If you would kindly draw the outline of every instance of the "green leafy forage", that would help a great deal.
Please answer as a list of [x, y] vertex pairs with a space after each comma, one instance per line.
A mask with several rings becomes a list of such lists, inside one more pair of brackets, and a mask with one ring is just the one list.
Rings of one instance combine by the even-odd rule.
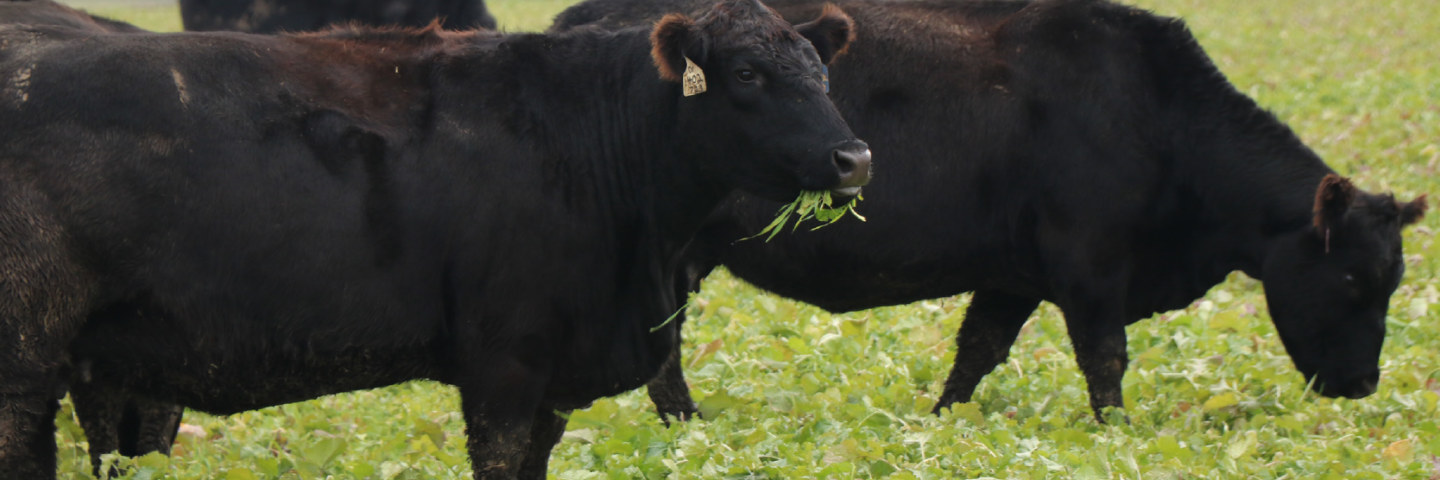
[[836, 207], [829, 191], [802, 191], [795, 201], [781, 208], [777, 213], [775, 220], [755, 235], [745, 240], [755, 238], [768, 234], [766, 241], [771, 239], [782, 230], [792, 216], [796, 217], [793, 229], [798, 229], [801, 223], [809, 219], [814, 219], [822, 223], [812, 230], [832, 224], [844, 217], [845, 213], [850, 213], [861, 221], [867, 220], [854, 209], [855, 204], [864, 198], [859, 195], [842, 205]]

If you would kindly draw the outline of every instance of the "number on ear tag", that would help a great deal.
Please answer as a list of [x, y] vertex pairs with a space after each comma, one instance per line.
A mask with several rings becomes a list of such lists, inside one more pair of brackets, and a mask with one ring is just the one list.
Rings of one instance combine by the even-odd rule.
[[697, 95], [706, 91], [707, 87], [704, 72], [700, 67], [687, 57], [685, 57], [687, 65], [682, 77], [683, 94], [687, 97]]
[[828, 66], [822, 65], [822, 80], [824, 88], [826, 93], [829, 93], [830, 89], [830, 84], [828, 76]]

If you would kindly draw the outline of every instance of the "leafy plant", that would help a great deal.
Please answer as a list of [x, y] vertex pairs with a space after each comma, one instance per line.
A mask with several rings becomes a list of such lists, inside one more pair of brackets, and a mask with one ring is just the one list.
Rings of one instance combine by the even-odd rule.
[[864, 199], [862, 195], [857, 195], [842, 205], [834, 206], [830, 191], [802, 191], [795, 201], [781, 208], [772, 222], [754, 236], [745, 238], [747, 240], [769, 234], [766, 238], [767, 242], [781, 231], [793, 216], [795, 218], [794, 229], [798, 229], [801, 223], [807, 220], [814, 219], [822, 223], [814, 228], [815, 229], [830, 225], [844, 217], [847, 212], [862, 221], [867, 220], [853, 209], [857, 202]]

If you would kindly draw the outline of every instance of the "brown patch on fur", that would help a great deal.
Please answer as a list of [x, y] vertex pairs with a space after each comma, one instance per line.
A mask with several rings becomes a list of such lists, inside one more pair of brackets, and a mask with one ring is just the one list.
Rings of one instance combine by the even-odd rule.
[[693, 20], [683, 14], [673, 13], [665, 16], [657, 22], [651, 36], [651, 43], [652, 47], [651, 56], [663, 80], [674, 82], [681, 82], [683, 68], [679, 68], [683, 54], [684, 42], [688, 39], [695, 24]]
[[276, 57], [283, 60], [284, 75], [297, 79], [289, 85], [318, 108], [326, 108], [342, 112], [361, 123], [374, 126], [407, 124], [403, 119], [417, 111], [428, 91], [428, 64], [437, 55], [453, 46], [462, 45], [478, 35], [492, 35], [475, 31], [444, 31], [437, 20], [424, 27], [371, 27], [354, 24], [337, 25], [318, 32], [283, 35], [276, 39], [298, 46], [299, 54]]
[[361, 44], [394, 43], [428, 45], [455, 41], [473, 37], [482, 33], [489, 34], [494, 32], [482, 29], [472, 30], [447, 30], [443, 28], [443, 19], [437, 17], [424, 27], [390, 26], [372, 26], [353, 21], [335, 24], [317, 31], [296, 33], [290, 35], [299, 38], [322, 38], [352, 41]]
[[1313, 223], [1316, 228], [1323, 231], [1327, 228], [1327, 217], [1342, 214], [1356, 197], [1358, 191], [1348, 179], [1332, 173], [1325, 176], [1317, 189], [1313, 211], [1314, 215]]
[[1400, 212], [1400, 222], [1402, 226], [1407, 226], [1415, 223], [1423, 219], [1428, 208], [1427, 194], [1422, 194], [1410, 202], [1401, 204], [1397, 202]]

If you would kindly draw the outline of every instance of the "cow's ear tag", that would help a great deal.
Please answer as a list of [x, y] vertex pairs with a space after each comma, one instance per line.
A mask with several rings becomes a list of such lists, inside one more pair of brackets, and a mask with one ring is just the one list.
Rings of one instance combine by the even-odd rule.
[[828, 76], [828, 66], [822, 65], [822, 80], [825, 92], [828, 94], [830, 90], [830, 84]]
[[687, 66], [682, 76], [683, 94], [687, 97], [697, 95], [707, 90], [706, 80], [703, 70], [689, 58], [685, 57]]

